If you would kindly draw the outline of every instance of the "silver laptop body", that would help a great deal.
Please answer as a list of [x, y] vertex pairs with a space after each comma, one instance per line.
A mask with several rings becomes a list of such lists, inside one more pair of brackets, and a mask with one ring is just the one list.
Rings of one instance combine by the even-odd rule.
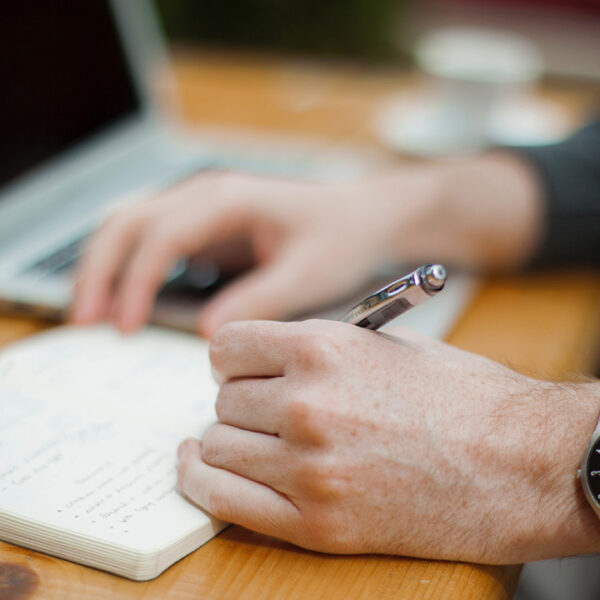
[[168, 67], [158, 30], [149, 6], [142, 0], [121, 0], [85, 2], [74, 0], [60, 3], [38, 0], [31, 4], [13, 3], [5, 12], [0, 27], [8, 73], [1, 73], [7, 92], [1, 106], [0, 151], [0, 302], [4, 308], [60, 316], [70, 300], [70, 268], [81, 247], [81, 240], [95, 228], [115, 201], [156, 190], [211, 162], [201, 147], [186, 143], [163, 118], [152, 93], [157, 75], [168, 78]]
[[[0, 105], [0, 309], [61, 319], [70, 301], [72, 264], [82, 248], [82, 241], [102, 221], [115, 204], [145, 197], [201, 169], [241, 167], [251, 170], [283, 174], [292, 170], [297, 174], [310, 175], [310, 168], [279, 159], [265, 161], [264, 155], [254, 164], [251, 157], [221, 155], [175, 127], [164, 115], [155, 99], [156, 80], [160, 77], [161, 89], [174, 89], [163, 42], [148, 0], [69, 0], [60, 3], [36, 0], [30, 3], [11, 3], [4, 8], [0, 31], [0, 52], [8, 59], [0, 71], [3, 90]], [[153, 320], [182, 328], [192, 328], [198, 298], [187, 297], [163, 301]]]
[[[171, 77], [162, 40], [148, 0], [65, 0], [59, 3], [46, 0], [32, 0], [26, 3], [12, 2], [3, 7], [0, 32], [0, 79], [3, 85], [0, 97], [0, 310], [60, 319], [64, 316], [70, 302], [72, 264], [81, 251], [82, 241], [118, 203], [139, 200], [203, 168], [241, 168], [248, 170], [329, 180], [352, 177], [369, 169], [366, 156], [333, 149], [315, 151], [310, 144], [300, 152], [289, 147], [257, 148], [255, 143], [237, 156], [177, 130], [163, 115], [155, 102], [154, 83], [158, 75], [163, 84]], [[153, 322], [184, 329], [193, 329], [198, 305], [210, 290], [217, 271], [209, 266], [205, 273], [192, 273], [193, 290], [178, 283], [160, 297], [153, 315]], [[471, 286], [452, 277], [444, 293], [446, 311], [437, 311], [438, 300], [412, 312], [407, 324], [439, 338], [461, 309]], [[325, 316], [335, 318], [345, 312], [341, 306]]]

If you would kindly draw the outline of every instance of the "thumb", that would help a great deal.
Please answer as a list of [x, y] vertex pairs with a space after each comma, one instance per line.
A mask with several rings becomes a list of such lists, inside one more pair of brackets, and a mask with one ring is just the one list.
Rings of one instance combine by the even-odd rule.
[[198, 327], [200, 333], [210, 338], [221, 326], [230, 321], [256, 319], [280, 319], [299, 311], [318, 301], [318, 286], [306, 285], [310, 272], [311, 261], [307, 258], [305, 248], [287, 250], [272, 261], [239, 278], [222, 290], [204, 306], [199, 316]]

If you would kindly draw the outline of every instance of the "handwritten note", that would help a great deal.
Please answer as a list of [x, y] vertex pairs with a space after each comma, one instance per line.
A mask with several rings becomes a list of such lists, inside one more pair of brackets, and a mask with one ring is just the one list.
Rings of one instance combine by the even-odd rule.
[[77, 329], [66, 326], [12, 347], [0, 355], [0, 515], [25, 516], [71, 532], [138, 548], [157, 547], [183, 535], [210, 517], [183, 500], [175, 490], [177, 445], [185, 437], [198, 437], [215, 420], [214, 405], [217, 389], [211, 375], [206, 343], [192, 336], [153, 328], [131, 337], [123, 337], [109, 328]]

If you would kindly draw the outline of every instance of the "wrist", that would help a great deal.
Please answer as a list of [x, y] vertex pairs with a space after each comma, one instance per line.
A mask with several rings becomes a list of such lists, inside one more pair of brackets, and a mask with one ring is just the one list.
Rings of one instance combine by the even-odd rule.
[[532, 464], [532, 476], [538, 477], [537, 508], [531, 516], [535, 526], [528, 530], [533, 534], [533, 559], [580, 554], [600, 551], [600, 520], [585, 497], [579, 480], [576, 475], [586, 448], [596, 426], [600, 412], [600, 383], [582, 384], [549, 384], [545, 401], [548, 411], [547, 423], [537, 437], [540, 452], [536, 453], [537, 463]]
[[441, 201], [447, 208], [448, 229], [455, 254], [454, 259], [462, 264], [487, 269], [502, 269], [518, 267], [529, 260], [541, 239], [544, 219], [543, 198], [539, 183], [527, 164], [518, 157], [507, 152], [493, 152], [479, 157], [448, 163], [445, 167], [444, 196]]
[[471, 158], [425, 163], [414, 166], [401, 168], [380, 179], [377, 185], [377, 192], [388, 200], [387, 216], [388, 240], [392, 260], [437, 261], [469, 267], [488, 269], [510, 268], [524, 263], [533, 253], [541, 237], [544, 218], [541, 193], [537, 181], [526, 164], [511, 154], [498, 152]]
[[383, 259], [393, 262], [435, 262], [447, 259], [446, 236], [442, 236], [443, 231], [439, 226], [439, 219], [443, 204], [445, 180], [445, 171], [438, 163], [426, 163], [418, 165], [403, 166], [364, 182], [365, 186], [363, 194], [367, 197], [378, 197], [378, 205], [373, 216], [379, 220], [376, 228], [381, 246], [380, 253]]

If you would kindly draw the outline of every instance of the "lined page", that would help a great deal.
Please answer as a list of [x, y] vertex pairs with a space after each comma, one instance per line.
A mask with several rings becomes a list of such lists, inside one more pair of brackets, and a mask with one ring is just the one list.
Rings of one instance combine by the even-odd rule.
[[184, 437], [198, 437], [215, 420], [214, 405], [218, 388], [212, 379], [206, 343], [190, 335], [153, 328], [125, 338], [107, 326], [88, 329], [63, 327], [29, 339], [0, 353], [0, 513], [22, 516], [79, 534], [146, 552], [168, 545], [209, 522], [209, 517], [180, 497], [175, 490], [177, 445]]

